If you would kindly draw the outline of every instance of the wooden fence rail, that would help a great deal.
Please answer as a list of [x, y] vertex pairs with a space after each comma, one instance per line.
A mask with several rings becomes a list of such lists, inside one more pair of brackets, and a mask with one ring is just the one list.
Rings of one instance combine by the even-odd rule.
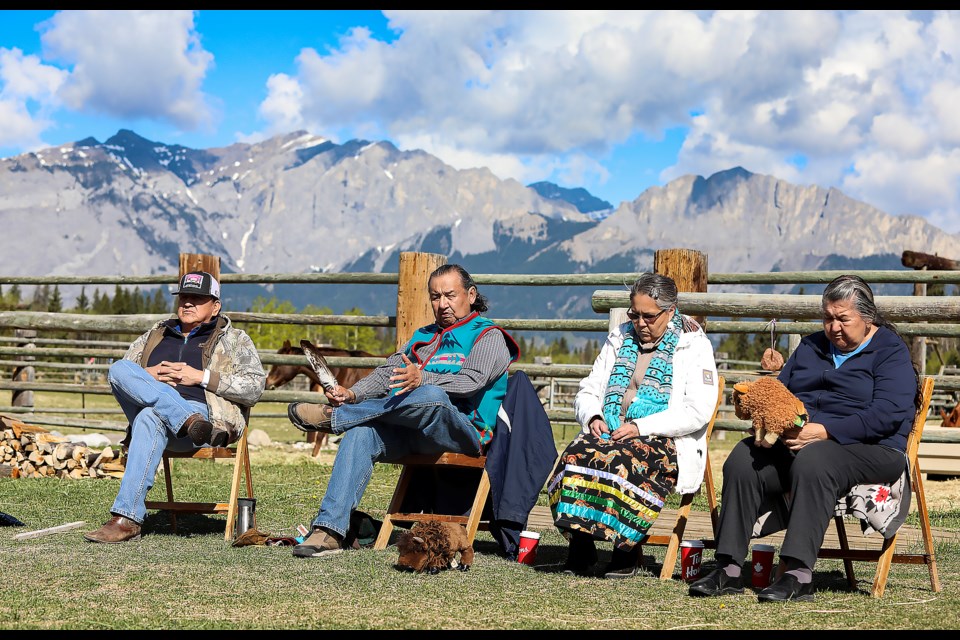
[[[713, 291], [704, 293], [680, 292], [680, 305], [686, 314], [705, 318], [710, 334], [744, 333], [763, 334], [771, 330], [769, 319], [776, 319], [776, 333], [793, 337], [820, 330], [820, 295]], [[592, 287], [612, 287], [616, 290], [595, 290], [591, 299], [593, 310], [604, 317], [578, 319], [492, 318], [509, 331], [590, 332], [605, 336], [609, 325], [608, 311], [628, 306], [628, 287], [640, 272], [587, 274], [473, 274], [476, 283], [484, 285]], [[0, 365], [25, 365], [102, 371], [107, 365], [102, 362], [70, 364], [36, 360], [81, 358], [116, 359], [123, 357], [127, 341], [0, 338]], [[960, 284], [960, 271], [876, 271], [856, 270], [848, 271], [808, 271], [757, 273], [709, 273], [705, 281], [713, 287], [781, 286], [826, 283], [843, 274], [858, 274], [871, 283], [936, 284]], [[876, 296], [877, 305], [907, 338], [960, 338], [960, 297]], [[169, 314], [105, 315], [21, 311], [1, 311], [0, 329], [72, 332], [136, 336]], [[360, 326], [398, 328], [398, 317], [391, 315], [277, 314], [225, 310], [239, 326], [258, 323], [303, 326]], [[372, 284], [401, 286], [401, 273], [313, 273], [309, 274], [220, 274], [222, 283]], [[0, 276], [0, 284], [37, 285], [175, 285], [177, 276], [171, 274], [143, 276]], [[0, 381], [0, 390], [110, 394], [107, 385]], [[511, 367], [532, 377], [580, 379], [588, 373], [591, 365], [517, 364]], [[266, 390], [262, 402], [316, 401], [321, 394], [304, 391]], [[261, 353], [263, 364], [307, 364], [304, 356], [280, 355], [264, 349]], [[379, 358], [330, 358], [331, 366], [373, 367], [384, 361]], [[935, 376], [937, 392], [960, 392], [960, 376]], [[755, 371], [724, 370], [728, 385], [757, 376]], [[572, 412], [563, 408], [547, 411], [553, 420], [573, 421]], [[717, 429], [745, 430], [742, 422], [718, 420]], [[49, 420], [71, 420], [49, 416]]]

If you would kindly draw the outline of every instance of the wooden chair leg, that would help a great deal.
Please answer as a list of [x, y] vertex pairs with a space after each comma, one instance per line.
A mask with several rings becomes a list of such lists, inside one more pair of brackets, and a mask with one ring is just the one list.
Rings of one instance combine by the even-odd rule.
[[[849, 550], [848, 539], [846, 535], [845, 525], [843, 517], [839, 516], [835, 516], [834, 518], [841, 550], [846, 554]], [[857, 582], [854, 571], [853, 561], [846, 557], [843, 560], [848, 584], [851, 589], [856, 589]]]
[[250, 486], [249, 462], [246, 441], [246, 432], [244, 432], [237, 444], [234, 462], [234, 466], [227, 512], [227, 520], [225, 528], [224, 540], [230, 542], [233, 538], [235, 527], [235, 522], [237, 513], [241, 474], [246, 471], [249, 490]]
[[877, 567], [873, 584], [871, 591], [871, 595], [877, 598], [882, 597], [888, 577], [896, 547], [897, 533], [893, 537], [884, 540], [880, 556], [877, 561]]
[[708, 453], [706, 458], [705, 479], [708, 504], [710, 512], [711, 523], [714, 540], [716, 540], [719, 523], [719, 508], [714, 482], [710, 459]]
[[918, 461], [913, 459], [913, 488], [916, 495], [921, 532], [927, 557], [926, 562], [928, 568], [932, 590], [940, 593], [941, 587], [938, 575], [934, 551], [934, 544], [927, 505], [925, 497], [922, 475]]
[[410, 482], [412, 472], [408, 471], [408, 467], [404, 465], [399, 479], [386, 514], [385, 515], [376, 540], [374, 544], [374, 550], [380, 550], [385, 549], [389, 542], [391, 534], [394, 528], [392, 520], [392, 514], [399, 511]]
[[482, 472], [478, 488], [472, 505], [468, 522], [466, 527], [468, 540], [468, 544], [472, 546], [477, 532], [490, 489], [490, 479], [485, 468]]
[[681, 503], [678, 510], [674, 528], [670, 538], [664, 558], [660, 575], [661, 580], [671, 579], [675, 568], [679, 547], [689, 516], [693, 500], [695, 493], [682, 495]]
[[[164, 455], [162, 459], [164, 474], [167, 499], [168, 503], [174, 501], [172, 484], [171, 467], [170, 461], [168, 457]], [[169, 515], [171, 523], [172, 530], [174, 534], [177, 532], [177, 518], [176, 511], [169, 511]]]

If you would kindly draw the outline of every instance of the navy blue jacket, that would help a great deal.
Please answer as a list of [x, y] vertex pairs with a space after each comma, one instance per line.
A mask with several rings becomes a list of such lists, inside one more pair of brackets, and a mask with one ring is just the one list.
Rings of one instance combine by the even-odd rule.
[[498, 415], [495, 434], [487, 454], [485, 467], [490, 480], [490, 499], [493, 517], [490, 522], [490, 531], [506, 557], [516, 557], [519, 537], [555, 463], [558, 455], [550, 421], [531, 381], [523, 371], [517, 371], [510, 376], [506, 395]]
[[804, 404], [811, 423], [822, 423], [831, 438], [842, 444], [861, 443], [878, 444], [904, 451], [916, 410], [917, 379], [908, 348], [902, 339], [889, 329], [881, 326], [863, 350], [850, 358], [838, 369], [834, 366], [828, 339], [823, 331], [804, 337], [795, 351], [786, 362], [778, 377]]

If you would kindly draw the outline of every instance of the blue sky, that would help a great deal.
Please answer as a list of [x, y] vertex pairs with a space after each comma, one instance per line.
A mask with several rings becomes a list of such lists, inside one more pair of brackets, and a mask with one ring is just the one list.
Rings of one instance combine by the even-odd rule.
[[353, 138], [391, 141], [402, 149], [424, 149], [457, 168], [488, 166], [497, 176], [527, 183], [545, 179], [567, 187], [583, 187], [616, 206], [684, 174], [707, 175], [736, 166], [799, 184], [833, 187], [893, 215], [918, 215], [950, 233], [960, 231], [960, 13], [951, 11], [291, 11], [62, 11], [0, 10], [0, 158], [93, 136], [102, 141], [123, 127], [155, 141], [205, 148], [258, 140], [302, 128], [340, 143]]

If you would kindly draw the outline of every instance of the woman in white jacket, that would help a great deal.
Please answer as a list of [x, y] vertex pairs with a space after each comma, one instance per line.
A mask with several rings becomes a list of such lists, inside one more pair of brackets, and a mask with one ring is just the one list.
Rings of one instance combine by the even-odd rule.
[[602, 573], [607, 579], [636, 576], [642, 543], [669, 493], [690, 493], [697, 490], [702, 482], [707, 450], [705, 431], [717, 399], [717, 373], [712, 345], [697, 322], [679, 312], [676, 283], [667, 276], [646, 273], [631, 286], [629, 321], [611, 330], [588, 376], [581, 381], [574, 408], [583, 431], [566, 447], [547, 483], [555, 524], [571, 543], [564, 571], [577, 575], [588, 575], [597, 560], [596, 540], [613, 542], [611, 560]]

